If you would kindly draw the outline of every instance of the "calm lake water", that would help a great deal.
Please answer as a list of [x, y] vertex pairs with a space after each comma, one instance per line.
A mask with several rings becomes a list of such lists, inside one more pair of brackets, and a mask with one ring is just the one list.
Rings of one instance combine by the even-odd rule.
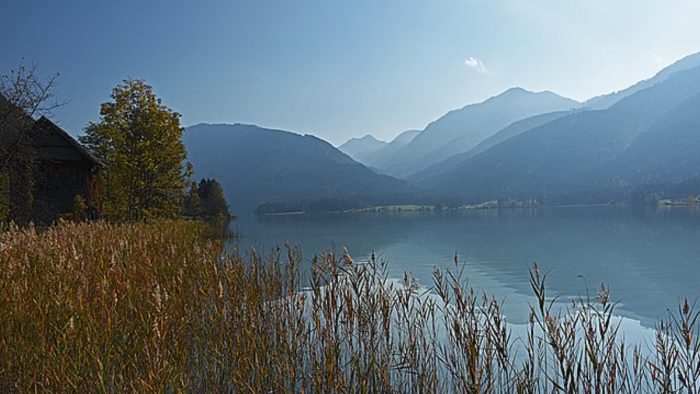
[[356, 261], [366, 260], [372, 252], [388, 261], [390, 277], [402, 277], [404, 272], [410, 272], [424, 285], [431, 286], [433, 267], [452, 267], [455, 253], [467, 264], [466, 273], [470, 286], [494, 295], [505, 302], [504, 311], [510, 323], [521, 324], [527, 321], [529, 303], [533, 303], [529, 286], [528, 268], [536, 261], [549, 274], [548, 285], [549, 295], [558, 296], [562, 302], [589, 293], [593, 296], [601, 283], [608, 285], [614, 300], [619, 301], [618, 314], [650, 328], [685, 296], [693, 301], [700, 297], [700, 210], [687, 207], [662, 208], [586, 207], [582, 208], [550, 208], [515, 210], [486, 210], [437, 212], [337, 214], [306, 216], [243, 217], [230, 225], [238, 235], [237, 245], [242, 251], [254, 247], [259, 251], [267, 251], [288, 241], [301, 247], [304, 261], [307, 265], [314, 254], [333, 249], [340, 253], [345, 246]]

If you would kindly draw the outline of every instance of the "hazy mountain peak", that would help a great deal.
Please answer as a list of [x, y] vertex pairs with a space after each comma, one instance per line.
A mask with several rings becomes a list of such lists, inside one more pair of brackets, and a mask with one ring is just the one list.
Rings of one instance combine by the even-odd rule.
[[386, 145], [387, 145], [387, 142], [379, 140], [370, 134], [366, 134], [365, 136], [352, 138], [338, 147], [339, 150], [356, 160], [361, 162], [365, 162], [365, 158], [373, 152], [374, 152]]
[[370, 134], [367, 134], [361, 137], [355, 137], [351, 138], [344, 143], [339, 146], [339, 149], [343, 150], [343, 147], [347, 147], [359, 144], [385, 144], [386, 142], [376, 138]]
[[491, 99], [505, 98], [510, 99], [516, 99], [536, 97], [547, 97], [558, 98], [571, 101], [573, 105], [574, 104], [580, 104], [578, 101], [564, 97], [554, 92], [546, 90], [542, 91], [533, 91], [520, 87], [512, 87], [493, 97]]
[[[652, 77], [651, 80], [656, 80], [656, 83], [660, 82], [676, 72], [688, 70], [700, 66], [700, 52], [693, 54], [689, 55], [675, 62], [669, 66], [661, 70]], [[644, 80], [639, 83], [645, 82]]]
[[619, 101], [639, 91], [653, 86], [666, 80], [671, 75], [678, 72], [700, 67], [700, 52], [689, 55], [675, 62], [671, 65], [659, 71], [652, 77], [648, 79], [640, 81], [633, 85], [625, 89], [607, 94], [594, 97], [586, 101], [583, 106], [587, 109], [607, 109]]
[[531, 94], [536, 92], [529, 91], [521, 87], [511, 87], [500, 94], [497, 96], [510, 96], [526, 94], [530, 93]]
[[234, 210], [238, 213], [248, 213], [261, 203], [322, 199], [320, 198], [352, 198], [360, 196], [372, 198], [408, 192], [405, 182], [381, 175], [353, 160], [325, 141], [313, 135], [306, 135], [242, 124], [198, 124], [187, 128], [182, 138], [198, 178], [215, 178], [220, 181]]
[[569, 112], [563, 116], [554, 115], [555, 119], [525, 130], [477, 154], [449, 165], [446, 171], [427, 173], [418, 179], [420, 185], [438, 195], [470, 200], [546, 198], [550, 201], [579, 199], [583, 202], [599, 202], [616, 198], [629, 198], [634, 189], [647, 181], [677, 182], [697, 176], [700, 117], [696, 109], [700, 100], [700, 66], [675, 72], [666, 79], [627, 96], [605, 110]]
[[400, 177], [406, 177], [443, 160], [448, 157], [468, 151], [484, 140], [513, 122], [529, 117], [546, 113], [569, 110], [578, 107], [580, 103], [548, 91], [532, 92], [520, 87], [513, 87], [480, 103], [468, 105], [460, 109], [453, 110], [431, 123], [408, 144], [378, 166], [379, 169], [389, 174]]
[[492, 96], [485, 100], [477, 103], [470, 104], [461, 108], [449, 112], [454, 112], [462, 110], [471, 107], [475, 106], [479, 106], [487, 103], [494, 102], [523, 99], [530, 96], [536, 94], [521, 87], [512, 87], [507, 89], [496, 95]]
[[380, 140], [376, 138], [370, 134], [366, 134], [366, 135], [358, 139], [365, 141], [371, 141], [382, 142], [386, 142], [381, 140]]
[[396, 153], [412, 141], [421, 131], [419, 130], [408, 130], [401, 133], [388, 143], [378, 149], [361, 156], [357, 158], [358, 161], [374, 168], [380, 167], [382, 163], [391, 158]]
[[402, 143], [400, 142], [406, 143], [410, 142], [413, 138], [421, 132], [421, 130], [408, 130], [401, 133], [392, 140], [391, 143]]
[[186, 134], [193, 132], [202, 132], [209, 131], [215, 133], [227, 133], [236, 134], [241, 133], [250, 134], [266, 132], [269, 133], [283, 133], [293, 137], [302, 138], [312, 137], [321, 141], [326, 144], [330, 145], [328, 142], [318, 137], [308, 134], [304, 134], [297, 132], [278, 129], [265, 127], [254, 124], [244, 123], [209, 123], [204, 122], [186, 127]]

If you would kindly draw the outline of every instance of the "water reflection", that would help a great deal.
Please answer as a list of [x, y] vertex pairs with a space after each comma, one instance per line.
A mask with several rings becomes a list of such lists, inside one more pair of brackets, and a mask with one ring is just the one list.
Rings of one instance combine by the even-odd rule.
[[505, 301], [505, 312], [512, 323], [524, 323], [527, 318], [527, 305], [531, 300], [527, 274], [529, 266], [536, 261], [544, 271], [548, 271], [550, 294], [562, 296], [562, 300], [595, 292], [600, 283], [606, 283], [611, 289], [613, 298], [621, 302], [619, 309], [622, 315], [638, 320], [650, 327], [685, 295], [694, 301], [700, 294], [697, 283], [700, 278], [700, 212], [696, 209], [681, 208], [641, 209], [614, 207], [588, 207], [584, 208], [552, 208], [517, 210], [495, 210], [304, 216], [243, 217], [231, 223], [231, 228], [239, 237], [230, 243], [244, 250], [254, 246], [260, 252], [288, 242], [301, 247], [306, 263], [316, 254], [332, 248], [339, 252], [345, 246], [356, 259], [367, 258], [372, 252], [389, 261], [390, 275], [398, 277], [406, 271], [412, 273], [422, 284], [431, 285], [433, 267], [452, 267], [455, 253], [468, 265], [469, 284]]

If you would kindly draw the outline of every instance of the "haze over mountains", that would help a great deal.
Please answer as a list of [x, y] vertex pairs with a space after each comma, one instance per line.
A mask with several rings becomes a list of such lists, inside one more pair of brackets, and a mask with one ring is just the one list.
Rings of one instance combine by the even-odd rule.
[[[430, 189], [433, 194], [444, 198], [477, 201], [484, 199], [504, 199], [511, 198], [519, 200], [533, 198], [548, 201], [604, 202], [611, 197], [610, 192], [624, 192], [618, 187], [628, 188], [639, 185], [626, 179], [616, 179], [621, 163], [613, 164], [618, 159], [622, 160], [628, 148], [632, 148], [645, 133], [655, 127], [665, 114], [700, 92], [700, 68], [675, 73], [665, 81], [624, 98], [606, 110], [577, 112], [529, 130], [499, 144], [486, 151], [460, 163], [444, 173], [421, 182], [421, 186]], [[697, 110], [691, 117], [700, 115]], [[603, 187], [607, 181], [609, 187]]]
[[513, 88], [482, 102], [449, 112], [420, 131], [406, 131], [387, 144], [369, 135], [348, 141], [337, 149], [315, 137], [242, 125], [197, 125], [187, 129], [185, 141], [198, 177], [215, 177], [221, 180], [232, 202], [249, 211], [266, 202], [311, 201], [329, 197], [374, 203], [432, 203], [456, 205], [494, 200], [524, 201], [534, 199], [546, 204], [649, 201], [650, 196], [669, 196], [674, 193], [700, 194], [700, 53], [688, 57], [625, 90], [593, 98], [581, 104], [551, 92], [534, 93], [520, 88]]
[[451, 111], [429, 125], [408, 144], [397, 152], [378, 168], [386, 173], [398, 177], [405, 177], [456, 154], [468, 151], [479, 143], [513, 122], [531, 116], [550, 112], [573, 109], [580, 104], [573, 100], [567, 99], [550, 92], [530, 92], [520, 88], [512, 88], [481, 103], [469, 105], [457, 110]]
[[436, 176], [456, 166], [460, 163], [481, 153], [500, 143], [505, 141], [531, 129], [550, 122], [571, 113], [568, 111], [560, 111], [538, 115], [514, 122], [489, 137], [484, 139], [473, 148], [463, 153], [457, 154], [449, 157], [413, 174], [407, 178], [414, 182], [419, 182]]
[[375, 167], [382, 167], [386, 161], [388, 159], [392, 157], [396, 154], [404, 147], [410, 143], [421, 131], [419, 130], [408, 130], [401, 133], [386, 145], [375, 151], [365, 160], [367, 160], [365, 164]]
[[[633, 187], [642, 187], [660, 196], [666, 195], [674, 185], [683, 185], [688, 188], [680, 193], [698, 193], [688, 182], [695, 182], [695, 187], [700, 184], [697, 179], [700, 175], [700, 127], [700, 94], [695, 94], [659, 118], [647, 129], [616, 159], [598, 172], [589, 174], [591, 181], [603, 181], [601, 188], [616, 188], [624, 190]], [[604, 170], [610, 170], [610, 174], [604, 174]], [[690, 78], [691, 74], [685, 76]]]
[[376, 169], [384, 167], [386, 161], [390, 159], [413, 140], [421, 131], [419, 130], [408, 130], [401, 133], [389, 142], [380, 141], [369, 135], [359, 138], [352, 138], [337, 148], [359, 162]]
[[356, 160], [362, 163], [366, 163], [374, 153], [389, 144], [387, 142], [379, 140], [368, 134], [360, 138], [353, 138], [349, 140], [342, 145], [338, 147], [339, 150]]
[[651, 87], [658, 83], [666, 80], [671, 75], [676, 72], [691, 69], [700, 66], [700, 53], [696, 53], [688, 56], [663, 69], [650, 79], [643, 80], [626, 89], [608, 94], [591, 98], [585, 102], [583, 106], [587, 109], [607, 109], [618, 101], [641, 90]]
[[390, 199], [397, 199], [409, 193], [410, 189], [405, 181], [378, 174], [341, 152], [325, 141], [311, 135], [301, 135], [285, 131], [269, 129], [243, 124], [199, 124], [187, 128], [183, 138], [190, 161], [194, 164], [196, 178], [217, 178], [223, 186], [227, 199], [237, 214], [250, 213], [263, 203], [291, 203], [312, 202], [324, 199], [338, 199], [346, 201], [364, 201], [380, 203]]

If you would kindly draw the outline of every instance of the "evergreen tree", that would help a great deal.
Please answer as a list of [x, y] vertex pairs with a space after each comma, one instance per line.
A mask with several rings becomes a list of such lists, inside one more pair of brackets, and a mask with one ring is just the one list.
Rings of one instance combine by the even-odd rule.
[[202, 210], [205, 215], [210, 217], [219, 216], [228, 216], [229, 214], [228, 206], [223, 189], [219, 182], [214, 179], [202, 179], [198, 188], [202, 206]]
[[209, 216], [229, 216], [229, 210], [222, 186], [219, 182], [214, 179], [208, 179], [210, 180], [203, 179], [200, 183], [199, 188], [204, 212]]
[[141, 80], [128, 79], [113, 89], [112, 101], [101, 104], [101, 120], [97, 123], [90, 123], [86, 128], [86, 135], [80, 139], [102, 162], [103, 168], [100, 174], [100, 184], [102, 195], [102, 215], [113, 220], [140, 220], [159, 217], [172, 217], [181, 213], [189, 167], [185, 166], [186, 152], [181, 139], [184, 129], [180, 127], [180, 115], [164, 106], [154, 93], [152, 87]]
[[202, 179], [198, 184], [194, 182], [191, 184], [189, 192], [185, 199], [185, 215], [195, 217], [225, 217], [229, 216], [229, 210], [223, 189], [219, 182], [214, 179]]
[[199, 193], [198, 184], [195, 182], [190, 182], [189, 190], [185, 198], [184, 209], [184, 215], [192, 217], [198, 217], [202, 216], [202, 212], [201, 199]]

